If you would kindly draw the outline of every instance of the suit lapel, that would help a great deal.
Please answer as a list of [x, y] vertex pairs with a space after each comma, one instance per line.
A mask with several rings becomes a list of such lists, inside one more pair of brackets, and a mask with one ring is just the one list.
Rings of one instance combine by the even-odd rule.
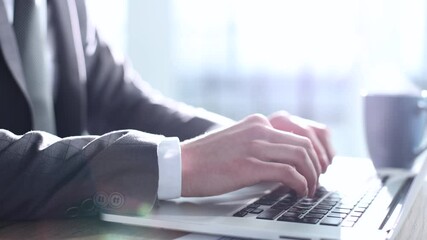
[[23, 70], [20, 56], [15, 35], [11, 25], [7, 17], [7, 15], [3, 0], [1, 0], [0, 3], [0, 49], [4, 56], [5, 61], [13, 76], [18, 85], [26, 98], [26, 100], [30, 103], [26, 85]]

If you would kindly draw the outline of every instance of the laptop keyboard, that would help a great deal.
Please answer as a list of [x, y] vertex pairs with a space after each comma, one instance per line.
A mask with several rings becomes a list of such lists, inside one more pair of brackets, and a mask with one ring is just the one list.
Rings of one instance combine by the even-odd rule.
[[380, 183], [376, 180], [365, 192], [355, 195], [348, 195], [338, 192], [328, 191], [323, 187], [319, 187], [312, 198], [306, 197], [302, 198], [298, 198], [295, 192], [285, 187], [279, 187], [271, 192], [263, 196], [256, 201], [246, 206], [233, 214], [234, 217], [256, 216], [257, 219], [312, 224], [347, 227], [353, 227], [364, 213], [371, 203], [376, 197], [387, 177], [383, 177]]

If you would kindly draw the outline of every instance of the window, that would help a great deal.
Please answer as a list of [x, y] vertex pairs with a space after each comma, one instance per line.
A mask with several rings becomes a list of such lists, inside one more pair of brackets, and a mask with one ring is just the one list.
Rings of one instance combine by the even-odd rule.
[[93, 10], [103, 13], [107, 31], [117, 31], [109, 36], [117, 38], [125, 53], [129, 56], [140, 73], [147, 81], [168, 95], [188, 103], [238, 119], [248, 114], [256, 112], [267, 114], [280, 109], [285, 109], [292, 113], [326, 123], [332, 128], [334, 142], [339, 154], [366, 156], [364, 140], [360, 91], [366, 89], [390, 88], [399, 90], [411, 84], [407, 79], [417, 79], [425, 83], [427, 52], [425, 48], [425, 17], [426, 3], [421, 0], [328, 0], [324, 1], [302, 0], [127, 0], [123, 6], [123, 0], [89, 0], [103, 6]]

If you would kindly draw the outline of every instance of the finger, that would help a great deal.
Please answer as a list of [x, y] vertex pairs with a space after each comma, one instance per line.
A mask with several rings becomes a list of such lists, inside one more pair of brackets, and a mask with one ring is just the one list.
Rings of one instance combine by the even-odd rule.
[[292, 122], [297, 122], [303, 124], [312, 128], [322, 145], [327, 155], [330, 164], [332, 160], [335, 155], [335, 152], [332, 146], [330, 139], [330, 135], [328, 130], [326, 126], [323, 124], [313, 121], [306, 119], [301, 118], [296, 116], [292, 116], [291, 119]]
[[305, 137], [291, 133], [284, 132], [279, 130], [273, 129], [269, 135], [269, 137], [268, 141], [272, 143], [276, 143], [283, 144], [292, 145], [305, 148], [306, 149], [310, 159], [312, 162], [315, 168], [317, 174], [319, 177], [322, 171], [321, 165], [314, 149], [313, 142], [312, 144], [311, 140], [306, 137]]
[[327, 156], [325, 148], [324, 149], [323, 145], [317, 136], [314, 130], [310, 128], [307, 129], [302, 131], [303, 133], [300, 135], [308, 137], [311, 141], [313, 145], [315, 151], [318, 157], [321, 168], [322, 173], [324, 173], [330, 163], [328, 156]]
[[305, 123], [302, 119], [296, 117], [292, 117], [290, 120], [286, 120], [286, 121], [290, 121], [285, 125], [281, 127], [283, 128], [278, 130], [283, 130], [292, 132], [298, 135], [306, 137], [310, 139], [312, 143], [319, 162], [321, 169], [322, 174], [326, 171], [327, 167], [330, 163], [324, 147], [323, 146], [323, 145], [318, 138], [316, 133], [314, 129], [309, 125]]
[[316, 170], [307, 152], [304, 148], [292, 145], [282, 144], [278, 144], [270, 143], [263, 141], [254, 141], [251, 148], [253, 151], [253, 156], [258, 159], [262, 161], [271, 162], [275, 162], [290, 165], [295, 167], [297, 171], [305, 177], [308, 184], [309, 192], [310, 196], [314, 193], [317, 187], [318, 180], [319, 174]]
[[331, 163], [335, 155], [335, 152], [332, 146], [332, 145], [329, 132], [326, 128], [314, 128], [314, 130], [316, 133], [320, 142], [321, 142], [324, 147], [325, 150], [328, 157], [329, 163]]
[[312, 143], [322, 168], [322, 172], [325, 172], [327, 167], [330, 163], [330, 159], [327, 154], [325, 147], [319, 139], [315, 130], [322, 127], [326, 129], [324, 125], [316, 122], [295, 116], [291, 116], [289, 113], [283, 112], [277, 112], [270, 117], [270, 121], [273, 126], [278, 129], [281, 130], [294, 133], [299, 135], [304, 136], [310, 139]]
[[256, 173], [259, 181], [269, 181], [280, 182], [296, 191], [298, 195], [302, 197], [308, 195], [307, 181], [295, 168], [289, 165], [271, 162], [258, 161], [254, 166], [257, 170]]

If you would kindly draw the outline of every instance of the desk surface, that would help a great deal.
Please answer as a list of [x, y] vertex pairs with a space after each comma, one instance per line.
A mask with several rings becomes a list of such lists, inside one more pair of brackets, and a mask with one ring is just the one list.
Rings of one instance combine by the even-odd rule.
[[[173, 239], [185, 235], [185, 233], [180, 232], [123, 225], [119, 224], [103, 222], [96, 219], [71, 219], [69, 220], [58, 220], [26, 222], [0, 222], [0, 239]], [[419, 194], [401, 231], [398, 235], [398, 239], [427, 239], [427, 184], [424, 184], [422, 191]]]

